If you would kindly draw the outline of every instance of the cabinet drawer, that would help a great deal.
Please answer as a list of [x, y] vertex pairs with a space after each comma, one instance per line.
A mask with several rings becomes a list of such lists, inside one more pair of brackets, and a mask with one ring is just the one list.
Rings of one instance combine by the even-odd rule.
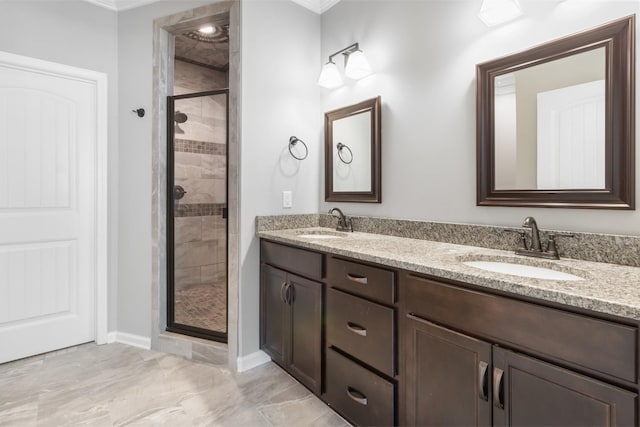
[[394, 384], [382, 378], [331, 349], [327, 349], [326, 360], [327, 402], [351, 422], [363, 426], [394, 426]]
[[453, 328], [528, 350], [532, 353], [546, 356], [633, 383], [637, 381], [637, 328], [613, 322], [508, 298], [465, 289], [408, 274], [403, 296], [406, 311]]
[[394, 310], [345, 293], [335, 289], [327, 289], [326, 324], [327, 330], [326, 335], [327, 345], [333, 345], [369, 365], [392, 377], [395, 373], [394, 348]]
[[333, 258], [329, 258], [327, 265], [327, 281], [330, 286], [342, 289], [383, 303], [392, 304], [395, 302], [395, 272], [354, 262]]
[[323, 255], [318, 253], [267, 241], [261, 239], [261, 261], [273, 265], [278, 266], [288, 271], [307, 277], [321, 280], [323, 276]]

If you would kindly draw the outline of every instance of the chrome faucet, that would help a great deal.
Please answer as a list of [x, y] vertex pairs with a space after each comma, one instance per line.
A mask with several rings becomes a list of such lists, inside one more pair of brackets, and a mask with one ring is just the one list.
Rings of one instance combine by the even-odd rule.
[[[522, 227], [531, 229], [531, 244], [528, 248], [524, 231], [517, 231], [520, 235], [519, 246], [515, 251], [516, 254], [540, 258], [555, 259], [560, 259], [556, 244], [556, 234], [548, 234], [547, 250], [543, 250], [540, 239], [539, 230], [536, 221], [533, 217], [530, 216], [525, 218]], [[574, 237], [573, 234], [563, 233], [557, 235], [567, 237]]]
[[338, 218], [338, 223], [336, 229], [338, 231], [348, 231], [353, 232], [353, 228], [351, 219], [347, 218], [342, 211], [338, 208], [331, 208], [328, 213], [334, 217]]

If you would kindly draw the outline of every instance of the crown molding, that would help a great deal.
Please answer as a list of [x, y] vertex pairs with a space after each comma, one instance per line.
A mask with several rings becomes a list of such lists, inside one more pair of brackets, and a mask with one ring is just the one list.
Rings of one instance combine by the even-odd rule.
[[160, 0], [83, 0], [85, 1], [107, 9], [115, 11], [122, 11], [131, 9], [143, 6], [152, 3], [159, 1]]
[[341, 0], [291, 0], [294, 2], [318, 14], [322, 14], [340, 1]]
[[320, 0], [321, 6], [321, 13], [323, 13], [328, 10], [340, 1], [341, 0]]

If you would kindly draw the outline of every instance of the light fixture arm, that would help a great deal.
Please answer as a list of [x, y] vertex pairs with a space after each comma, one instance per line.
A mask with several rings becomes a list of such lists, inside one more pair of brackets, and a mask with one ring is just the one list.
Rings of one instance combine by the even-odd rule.
[[329, 62], [333, 62], [333, 57], [337, 56], [337, 55], [341, 54], [345, 55], [345, 61], [347, 60], [346, 59], [350, 54], [359, 50], [359, 43], [357, 42], [353, 44], [330, 55], [329, 58]]

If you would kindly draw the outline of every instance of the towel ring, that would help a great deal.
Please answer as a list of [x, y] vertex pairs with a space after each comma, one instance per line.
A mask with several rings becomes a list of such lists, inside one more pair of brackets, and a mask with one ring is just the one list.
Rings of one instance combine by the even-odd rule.
[[[338, 156], [343, 163], [348, 164], [352, 163], [353, 159], [353, 154], [351, 149], [346, 145], [340, 142], [338, 142], [337, 146], [338, 152]], [[350, 157], [349, 161], [345, 160], [342, 155], [342, 150], [345, 149], [349, 151]]]
[[[303, 160], [307, 158], [308, 154], [308, 149], [307, 145], [303, 141], [296, 137], [295, 136], [291, 136], [289, 140], [289, 148], [288, 146], [289, 151], [292, 156], [293, 157], [298, 160]], [[295, 146], [298, 142], [302, 143], [305, 149], [305, 153], [304, 156], [300, 157], [296, 156], [292, 151], [292, 146]]]

